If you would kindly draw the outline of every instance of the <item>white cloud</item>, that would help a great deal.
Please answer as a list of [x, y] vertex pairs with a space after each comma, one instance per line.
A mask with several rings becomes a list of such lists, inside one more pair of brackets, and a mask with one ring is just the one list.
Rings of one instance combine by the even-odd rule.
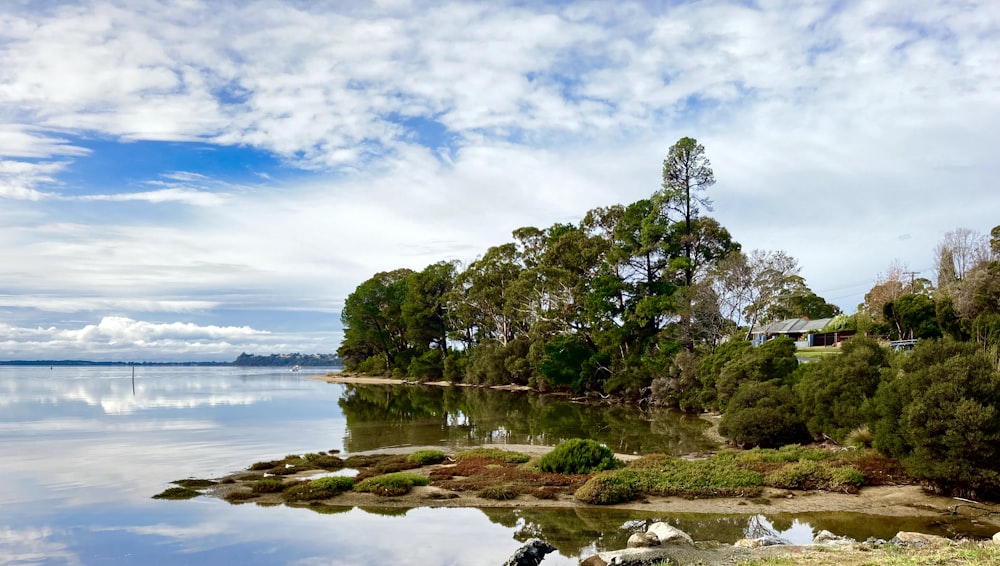
[[[784, 249], [800, 259], [809, 285], [851, 310], [875, 274], [897, 257], [916, 270], [927, 266], [934, 241], [958, 225], [988, 232], [1000, 203], [993, 181], [1000, 172], [992, 151], [1000, 124], [1000, 5], [923, 0], [919, 3], [703, 2], [656, 7], [639, 3], [599, 3], [552, 6], [454, 3], [430, 8], [407, 3], [338, 6], [281, 2], [67, 3], [35, 11], [8, 5], [0, 13], [0, 196], [17, 208], [0, 214], [16, 221], [0, 228], [3, 264], [18, 267], [0, 272], [0, 289], [44, 308], [49, 296], [93, 306], [100, 300], [242, 308], [334, 313], [352, 288], [377, 270], [425, 265], [443, 259], [470, 260], [520, 226], [578, 220], [591, 207], [639, 199], [658, 189], [660, 161], [671, 143], [687, 134], [704, 142], [717, 174], [715, 214], [746, 248]], [[90, 139], [182, 141], [240, 145], [274, 153], [312, 175], [250, 187], [230, 184], [209, 170], [157, 171], [138, 181], [151, 190], [78, 192], [63, 188]]]

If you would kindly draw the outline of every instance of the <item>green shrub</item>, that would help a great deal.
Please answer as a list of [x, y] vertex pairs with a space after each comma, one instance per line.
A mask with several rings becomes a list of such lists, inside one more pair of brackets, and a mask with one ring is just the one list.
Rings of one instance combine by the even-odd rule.
[[817, 439], [825, 435], [838, 442], [842, 441], [850, 431], [864, 424], [865, 420], [862, 410], [865, 401], [875, 395], [880, 381], [881, 371], [889, 366], [889, 352], [872, 338], [864, 336], [855, 336], [843, 343], [840, 356], [827, 356], [816, 362], [809, 364], [795, 390], [801, 400], [800, 409], [810, 434]]
[[512, 485], [496, 485], [494, 486], [489, 486], [479, 491], [477, 494], [480, 498], [502, 501], [515, 499], [520, 494]]
[[771, 447], [808, 441], [809, 436], [805, 426], [797, 411], [798, 399], [787, 386], [781, 385], [776, 381], [762, 383], [750, 381], [740, 385], [732, 399], [720, 423], [719, 432], [739, 446], [752, 446]]
[[562, 442], [538, 461], [538, 467], [541, 471], [568, 474], [584, 474], [619, 468], [621, 464], [610, 449], [596, 441], [588, 439], [571, 439]]
[[252, 492], [257, 494], [270, 493], [277, 493], [283, 491], [285, 484], [281, 479], [275, 478], [262, 478], [253, 484], [252, 488]]
[[367, 492], [382, 496], [397, 496], [404, 495], [410, 491], [414, 485], [420, 486], [429, 485], [430, 479], [422, 475], [405, 472], [397, 472], [379, 476], [371, 477], [363, 480], [354, 486], [354, 490], [360, 492]]
[[691, 496], [716, 497], [757, 495], [764, 482], [763, 476], [755, 471], [740, 467], [733, 455], [721, 454], [707, 460], [689, 460], [669, 457], [659, 458], [657, 467], [647, 463], [641, 464], [646, 471], [644, 488], [649, 495], [693, 497]]
[[201, 495], [201, 493], [192, 489], [184, 487], [171, 487], [158, 494], [151, 497], [155, 499], [182, 500], [193, 498]]
[[826, 482], [828, 475], [825, 467], [814, 461], [803, 460], [803, 461], [787, 464], [771, 472], [765, 477], [765, 481], [768, 486], [785, 489], [800, 490], [818, 488]]
[[574, 493], [574, 497], [583, 503], [599, 505], [607, 505], [628, 502], [638, 499], [642, 493], [643, 479], [644, 473], [640, 471], [631, 469], [622, 469], [600, 473], [589, 480]]
[[872, 429], [876, 448], [888, 456], [899, 458], [908, 473], [914, 477], [928, 480], [943, 492], [973, 498], [1000, 497], [1000, 375], [989, 356], [974, 343], [962, 343], [945, 340], [921, 340], [910, 354], [898, 357], [895, 374], [883, 381], [871, 403]]
[[307, 482], [298, 483], [286, 488], [283, 493], [284, 498], [289, 501], [314, 501], [332, 498], [345, 491], [352, 489], [354, 482], [353, 478], [342, 476], [321, 477]]
[[829, 459], [835, 456], [834, 452], [822, 449], [810, 448], [797, 444], [789, 444], [777, 449], [768, 449], [756, 447], [752, 449], [734, 453], [736, 460], [742, 462], [758, 462], [773, 463], [796, 462], [803, 460], [809, 460], [816, 461]]
[[427, 450], [419, 450], [410, 454], [407, 459], [411, 462], [422, 466], [436, 464], [440, 463], [445, 460], [446, 456], [442, 451], [429, 449]]
[[481, 447], [459, 452], [454, 455], [455, 461], [460, 461], [470, 459], [483, 459], [494, 460], [506, 463], [514, 463], [516, 464], [528, 462], [531, 458], [529, 455], [517, 452], [504, 450], [497, 448], [488, 448]]

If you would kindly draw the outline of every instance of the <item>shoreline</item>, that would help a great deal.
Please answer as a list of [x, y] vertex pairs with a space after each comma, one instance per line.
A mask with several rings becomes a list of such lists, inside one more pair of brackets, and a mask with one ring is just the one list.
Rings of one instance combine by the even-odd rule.
[[340, 372], [336, 374], [306, 376], [305, 379], [317, 381], [322, 381], [333, 384], [393, 385], [424, 385], [442, 387], [477, 387], [497, 390], [516, 391], [535, 391], [531, 387], [520, 385], [511, 385], [491, 386], [443, 381], [433, 381], [421, 382], [395, 378], [364, 376]]

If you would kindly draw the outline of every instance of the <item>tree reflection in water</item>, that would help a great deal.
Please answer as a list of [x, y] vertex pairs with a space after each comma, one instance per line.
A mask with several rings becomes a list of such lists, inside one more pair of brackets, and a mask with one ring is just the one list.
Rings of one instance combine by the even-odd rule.
[[641, 411], [629, 406], [616, 406], [575, 403], [562, 396], [474, 388], [407, 385], [390, 386], [374, 385], [347, 385], [339, 403], [348, 424], [343, 448], [350, 453], [400, 445], [443, 445], [453, 447], [473, 446], [485, 443], [552, 445], [569, 438], [591, 438], [606, 444], [617, 452], [638, 454], [655, 453], [682, 455], [711, 449], [715, 444], [703, 435], [709, 424], [702, 419], [666, 409]]

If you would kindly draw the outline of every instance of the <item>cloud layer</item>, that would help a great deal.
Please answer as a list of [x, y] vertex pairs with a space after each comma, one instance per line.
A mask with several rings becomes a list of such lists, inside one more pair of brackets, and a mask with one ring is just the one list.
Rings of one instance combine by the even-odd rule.
[[[16, 3], [0, 8], [0, 297], [0, 323], [6, 322], [0, 357], [160, 354], [185, 358], [239, 353], [245, 346], [328, 352], [337, 348], [337, 312], [349, 291], [376, 271], [453, 259], [469, 261], [518, 227], [578, 220], [589, 208], [643, 198], [658, 188], [661, 159], [671, 143], [688, 134], [705, 144], [719, 182], [713, 189], [717, 217], [746, 248], [784, 249], [800, 260], [807, 284], [850, 312], [878, 274], [895, 258], [931, 276], [933, 244], [959, 225], [984, 232], [998, 223], [996, 132], [1000, 130], [1000, 5], [971, 2], [707, 2], [666, 5], [591, 2], [566, 4], [377, 2], [343, 4], [179, 1]], [[167, 332], [112, 342], [101, 328], [116, 320], [130, 320], [129, 336], [146, 326]], [[104, 162], [111, 146], [134, 150], [124, 162]], [[258, 328], [252, 337], [230, 335], [243, 327]], [[193, 334], [166, 336], [190, 324]]]

